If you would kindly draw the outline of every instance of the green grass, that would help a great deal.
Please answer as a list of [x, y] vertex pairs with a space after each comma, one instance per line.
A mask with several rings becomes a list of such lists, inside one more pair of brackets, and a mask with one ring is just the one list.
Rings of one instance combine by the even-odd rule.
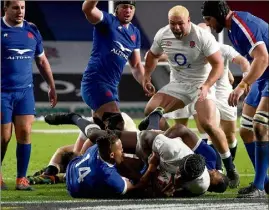
[[[2, 167], [3, 177], [10, 190], [1, 192], [1, 201], [29, 201], [38, 200], [42, 201], [53, 200], [68, 200], [72, 197], [68, 195], [64, 184], [50, 185], [34, 185], [35, 191], [28, 192], [22, 191], [15, 191], [16, 165], [16, 142], [14, 136], [9, 145]], [[32, 133], [32, 149], [31, 158], [28, 170], [28, 175], [32, 175], [36, 171], [47, 165], [51, 157], [58, 147], [74, 143], [77, 137], [77, 133], [71, 134], [50, 134]], [[241, 139], [237, 132], [237, 137], [239, 144], [235, 161], [236, 166], [240, 174], [252, 174], [254, 173], [251, 162], [248, 157]], [[76, 129], [76, 127], [71, 125], [65, 126], [50, 126], [42, 122], [35, 122], [32, 129]], [[246, 186], [254, 178], [247, 176], [241, 176], [241, 186]], [[237, 190], [229, 190], [224, 195], [226, 197], [235, 197]], [[223, 195], [212, 194], [206, 194], [211, 197], [223, 197]], [[194, 121], [190, 121], [189, 126], [193, 128], [195, 127]], [[138, 123], [139, 119], [134, 121]]]

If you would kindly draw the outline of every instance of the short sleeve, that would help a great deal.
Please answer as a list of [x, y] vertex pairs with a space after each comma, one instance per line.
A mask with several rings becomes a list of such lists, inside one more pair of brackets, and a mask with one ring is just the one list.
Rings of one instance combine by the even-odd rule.
[[159, 55], [163, 53], [163, 49], [161, 45], [163, 33], [163, 31], [161, 28], [156, 34], [154, 38], [154, 40], [152, 45], [150, 49], [151, 52], [156, 55]]
[[220, 49], [219, 45], [214, 36], [210, 33], [206, 31], [203, 33], [205, 33], [202, 37], [202, 43], [203, 41], [202, 50], [203, 52], [206, 57], [208, 57], [215, 53], [219, 50], [220, 50]]

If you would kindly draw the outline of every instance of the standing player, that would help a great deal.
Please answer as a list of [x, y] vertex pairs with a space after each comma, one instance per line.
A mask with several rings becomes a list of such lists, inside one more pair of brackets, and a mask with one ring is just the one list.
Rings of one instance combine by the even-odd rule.
[[[165, 86], [155, 94], [147, 104], [145, 111], [147, 115], [157, 107], [162, 107], [166, 113], [181, 108], [195, 101], [195, 107], [197, 111], [198, 118], [202, 126], [209, 135], [220, 153], [230, 181], [230, 187], [237, 187], [239, 184], [239, 176], [235, 169], [224, 132], [217, 126], [215, 113], [216, 107], [214, 101], [214, 95], [211, 88], [213, 85], [223, 73], [223, 63], [218, 44], [213, 35], [194, 24], [190, 22], [189, 12], [184, 6], [175, 6], [168, 12], [169, 25], [162, 28], [157, 32], [150, 50], [147, 56], [145, 67], [145, 75], [143, 83], [143, 87], [147, 95], [152, 95], [152, 85], [150, 79], [151, 74], [154, 70], [157, 64], [159, 57], [164, 53], [168, 54], [168, 59], [171, 69], [171, 76], [170, 83]], [[141, 125], [146, 125], [147, 120], [145, 120]]]
[[[242, 80], [229, 97], [229, 104], [233, 106], [237, 105], [239, 99], [247, 87], [251, 85], [251, 89], [245, 100], [245, 104], [243, 108], [241, 136], [245, 143], [247, 151], [256, 171], [254, 182], [249, 186], [238, 191], [240, 197], [260, 197], [264, 196], [264, 184], [268, 184], [268, 179], [266, 180], [268, 166], [269, 164], [269, 145], [268, 132], [269, 90], [268, 86], [269, 82], [268, 54], [269, 46], [269, 41], [268, 24], [261, 19], [247, 12], [231, 11], [226, 2], [222, 1], [205, 1], [202, 8], [202, 14], [207, 25], [214, 29], [218, 33], [222, 32], [223, 28], [227, 28], [229, 37], [234, 47], [242, 56], [246, 56], [251, 63], [250, 72]], [[251, 134], [246, 136], [246, 132], [253, 126], [256, 142], [254, 142], [254, 138], [250, 139]]]
[[[1, 162], [3, 161], [12, 133], [12, 124], [14, 124], [17, 143], [17, 148], [16, 152], [17, 160], [17, 173], [16, 190], [31, 190], [31, 188], [26, 178], [25, 178], [29, 162], [31, 151], [31, 139], [30, 141], [31, 126], [34, 120], [35, 110], [35, 104], [33, 88], [32, 63], [34, 59], [41, 74], [49, 86], [49, 98], [52, 108], [57, 104], [57, 97], [53, 77], [49, 63], [44, 53], [42, 42], [42, 38], [36, 26], [24, 20], [25, 12], [25, 1], [4, 1], [4, 7], [5, 15], [1, 20], [1, 37], [2, 41], [1, 48], [2, 52], [1, 57], [1, 116]], [[4, 189], [5, 185], [1, 179], [1, 188]]]
[[135, 12], [135, 1], [115, 1], [115, 15], [100, 11], [96, 6], [98, 1], [85, 0], [82, 9], [88, 21], [94, 25], [93, 40], [93, 47], [90, 59], [87, 67], [83, 75], [81, 86], [82, 97], [85, 102], [93, 111], [93, 116], [102, 119], [103, 112], [120, 113], [119, 106], [119, 101], [117, 88], [120, 81], [123, 69], [127, 61], [129, 61], [133, 75], [140, 84], [144, 70], [142, 63], [141, 65], [140, 50], [141, 41], [140, 38], [140, 32], [131, 22]]
[[[221, 77], [217, 81], [215, 85], [216, 93], [215, 92], [216, 98], [216, 105], [219, 112], [220, 121], [220, 125], [224, 132], [228, 141], [229, 146], [231, 154], [234, 160], [237, 146], [237, 142], [235, 134], [236, 130], [237, 108], [229, 106], [228, 99], [230, 94], [233, 90], [229, 80], [229, 62], [239, 65], [244, 75], [249, 72], [250, 66], [249, 62], [234, 49], [230, 45], [220, 44], [220, 49], [224, 62], [224, 71]], [[169, 113], [167, 117], [171, 117], [173, 118], [182, 119], [178, 122], [184, 121], [186, 122], [191, 115], [195, 115], [194, 117], [198, 125], [197, 128], [201, 127], [197, 121], [196, 113], [194, 109], [194, 105], [191, 104], [183, 109], [174, 111], [174, 113]], [[209, 27], [204, 23], [197, 24], [206, 30], [211, 33], [210, 27]], [[185, 120], [180, 118], [186, 118]]]

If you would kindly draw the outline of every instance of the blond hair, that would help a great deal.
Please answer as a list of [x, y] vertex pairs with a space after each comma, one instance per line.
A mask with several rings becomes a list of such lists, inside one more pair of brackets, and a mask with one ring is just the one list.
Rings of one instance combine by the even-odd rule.
[[188, 18], [189, 16], [189, 12], [184, 6], [178, 5], [176, 6], [175, 6], [169, 10], [168, 15], [168, 17], [173, 16], [181, 16], [182, 18], [186, 18], [184, 17]]

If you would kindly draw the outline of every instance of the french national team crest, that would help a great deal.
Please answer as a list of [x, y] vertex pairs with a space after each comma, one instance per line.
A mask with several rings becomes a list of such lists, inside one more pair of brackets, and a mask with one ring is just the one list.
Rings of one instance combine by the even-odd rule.
[[34, 37], [34, 35], [30, 32], [29, 31], [27, 35], [29, 39], [30, 38], [33, 39]]
[[195, 47], [195, 41], [190, 41], [190, 47], [193, 48]]
[[133, 35], [131, 35], [131, 39], [134, 43], [136, 41], [136, 37], [133, 33]]

